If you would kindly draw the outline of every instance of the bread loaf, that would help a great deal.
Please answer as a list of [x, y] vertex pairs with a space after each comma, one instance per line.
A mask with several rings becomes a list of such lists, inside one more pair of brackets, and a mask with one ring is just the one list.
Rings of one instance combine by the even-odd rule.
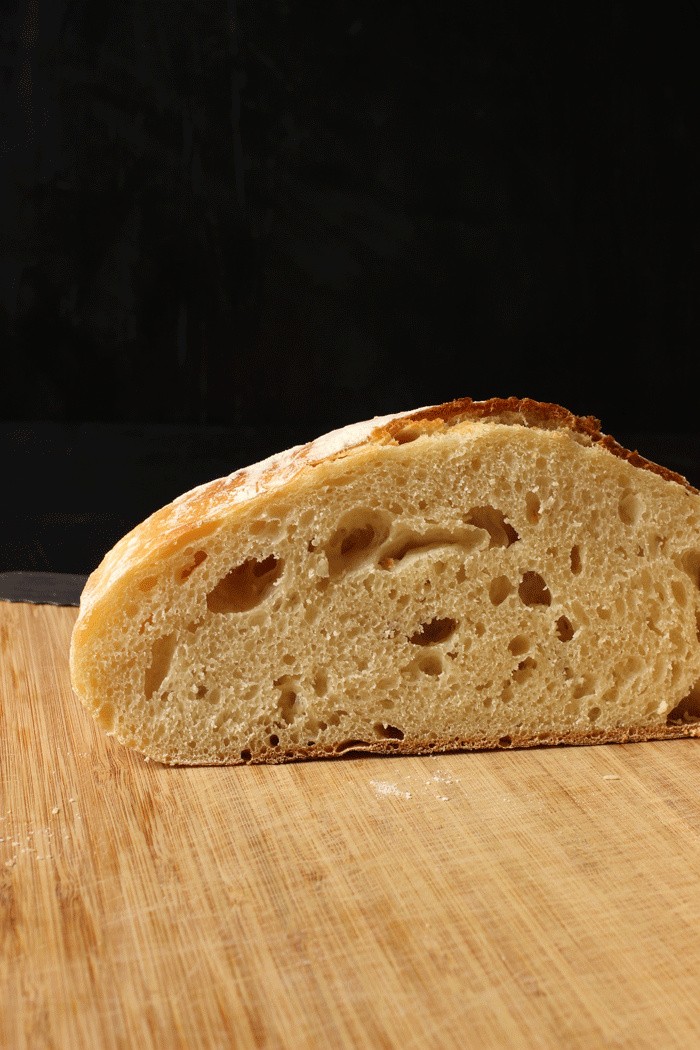
[[187, 492], [122, 538], [87, 581], [72, 639], [70, 662], [74, 690], [89, 712], [124, 744], [169, 764], [237, 764], [339, 755], [353, 748], [387, 753], [641, 740], [696, 735], [700, 726], [700, 495], [684, 478], [620, 447], [593, 417], [578, 418], [559, 406], [512, 398], [475, 402], [467, 399], [350, 426]]

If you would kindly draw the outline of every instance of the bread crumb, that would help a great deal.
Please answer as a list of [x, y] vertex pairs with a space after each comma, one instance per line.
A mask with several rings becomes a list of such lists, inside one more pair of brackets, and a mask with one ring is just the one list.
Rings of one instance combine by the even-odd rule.
[[54, 815], [60, 812], [60, 807], [57, 806], [52, 809], [52, 814], [54, 814]]
[[410, 799], [411, 795], [410, 793], [401, 791], [398, 789], [396, 784], [386, 782], [370, 781], [371, 786], [375, 789], [375, 791], [378, 796], [382, 795], [386, 796], [391, 795], [396, 797]]
[[620, 777], [616, 775], [604, 775], [603, 778], [605, 780], [612, 780], [619, 781]]
[[454, 782], [449, 774], [446, 775], [439, 772], [433, 775], [433, 780], [442, 783], [450, 784]]

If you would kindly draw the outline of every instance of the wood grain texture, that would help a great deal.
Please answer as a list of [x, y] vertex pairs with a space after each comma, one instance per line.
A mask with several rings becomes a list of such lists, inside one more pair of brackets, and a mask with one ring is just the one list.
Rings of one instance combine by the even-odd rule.
[[698, 1045], [700, 1033], [692, 982], [700, 967], [700, 740], [511, 752], [450, 754], [431, 758], [361, 757], [275, 767], [172, 769], [148, 761], [104, 736], [72, 696], [66, 660], [75, 609], [0, 603], [0, 1045], [15, 1050], [106, 1048], [382, 1048], [499, 1048], [673, 1050]]

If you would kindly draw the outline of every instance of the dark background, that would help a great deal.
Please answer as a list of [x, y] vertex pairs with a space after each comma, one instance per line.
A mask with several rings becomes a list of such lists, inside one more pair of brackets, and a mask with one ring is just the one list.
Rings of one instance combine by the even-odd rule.
[[700, 331], [700, 145], [698, 123], [700, 8], [514, 2], [373, 4], [340, 0], [1, 0], [0, 225], [0, 443], [7, 496], [0, 526], [0, 568], [89, 572], [123, 531], [188, 487], [336, 426], [371, 416], [461, 397], [528, 396], [599, 417], [606, 431], [700, 483], [697, 415]]

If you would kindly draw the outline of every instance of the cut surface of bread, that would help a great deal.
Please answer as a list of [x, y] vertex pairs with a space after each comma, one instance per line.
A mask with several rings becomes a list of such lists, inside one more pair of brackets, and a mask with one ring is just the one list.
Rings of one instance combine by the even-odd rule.
[[70, 660], [73, 689], [90, 713], [123, 743], [168, 764], [235, 764], [338, 755], [352, 749], [416, 754], [450, 749], [598, 743], [696, 735], [700, 729], [700, 495], [685, 479], [619, 446], [593, 417], [576, 417], [559, 406], [514, 398], [475, 402], [469, 399], [368, 421], [340, 430], [184, 494], [124, 537], [89, 578], [73, 633]]

